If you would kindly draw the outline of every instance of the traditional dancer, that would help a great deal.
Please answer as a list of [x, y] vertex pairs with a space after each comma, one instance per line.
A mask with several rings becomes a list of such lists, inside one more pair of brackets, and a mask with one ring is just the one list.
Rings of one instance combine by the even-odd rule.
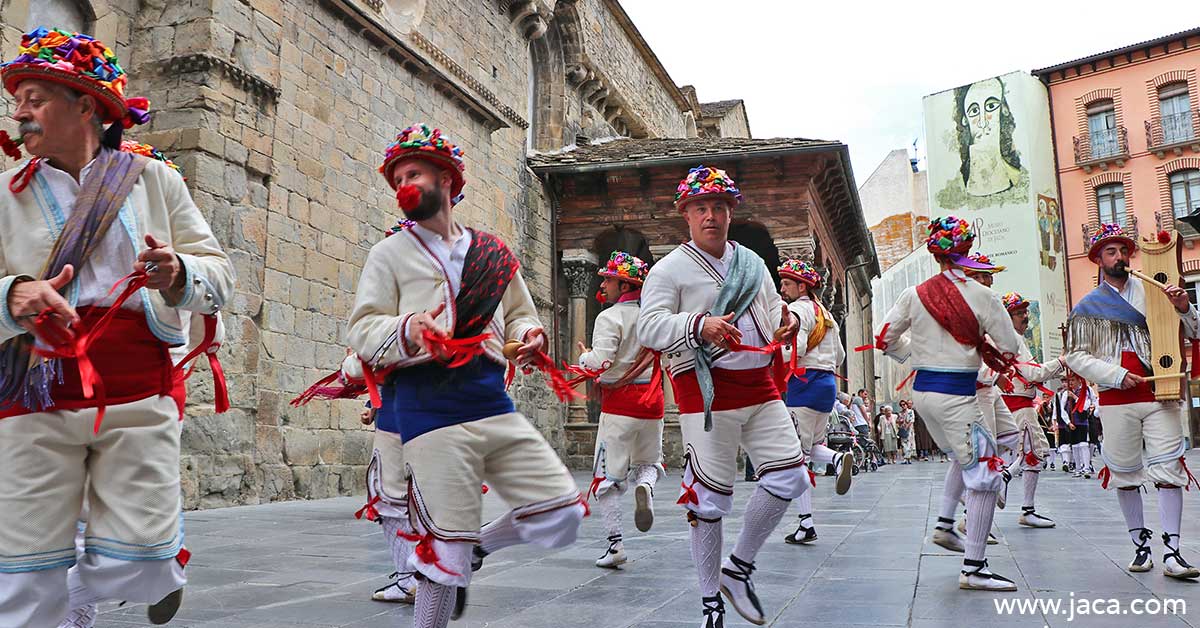
[[[393, 570], [389, 577], [391, 582], [373, 591], [371, 599], [375, 601], [410, 604], [415, 602], [417, 583], [415, 571], [408, 565], [413, 549], [415, 532], [409, 521], [407, 483], [405, 478], [402, 444], [397, 433], [377, 428], [375, 432], [372, 456], [366, 474], [367, 504], [354, 515], [380, 525], [393, 560]], [[320, 380], [292, 401], [292, 405], [305, 405], [314, 398], [333, 399], [353, 399], [369, 393], [363, 361], [351, 348], [347, 348], [346, 357], [338, 371]], [[403, 217], [384, 234], [385, 238], [410, 228], [416, 223]], [[374, 425], [378, 411], [369, 402], [360, 417], [364, 425]], [[389, 370], [385, 368], [371, 375], [373, 381], [385, 378]]]
[[[1145, 527], [1140, 485], [1148, 477], [1157, 489], [1164, 547], [1163, 574], [1175, 578], [1197, 578], [1200, 572], [1181, 557], [1179, 536], [1182, 511], [1182, 488], [1195, 481], [1184, 462], [1185, 447], [1180, 419], [1181, 401], [1157, 401], [1151, 383], [1142, 378], [1150, 375], [1149, 332], [1146, 319], [1147, 286], [1128, 272], [1130, 258], [1137, 250], [1137, 242], [1116, 224], [1102, 224], [1094, 236], [1087, 256], [1103, 270], [1101, 283], [1072, 309], [1068, 320], [1067, 365], [1084, 379], [1097, 385], [1106, 438], [1101, 456], [1104, 466], [1099, 474], [1104, 488], [1114, 484], [1125, 521], [1136, 549], [1129, 571], [1148, 572], [1153, 566], [1149, 543], [1154, 533]], [[1184, 289], [1171, 285], [1163, 291], [1177, 311], [1186, 337], [1194, 339], [1200, 336], [1200, 320]]]
[[1044, 391], [1048, 397], [1054, 395], [1041, 383], [1054, 379], [1064, 370], [1064, 359], [1060, 357], [1044, 364], [1034, 363], [1032, 354], [1024, 339], [1030, 320], [1028, 309], [1031, 303], [1016, 292], [1007, 292], [1002, 299], [1020, 341], [1020, 350], [1017, 356], [1018, 363], [1008, 385], [1009, 391], [1004, 392], [1003, 401], [1015, 418], [1021, 433], [1021, 455], [1008, 466], [1008, 472], [1020, 467], [1024, 491], [1022, 514], [1018, 520], [1019, 524], [1036, 528], [1051, 528], [1056, 526], [1054, 521], [1036, 512], [1035, 497], [1042, 464], [1046, 457], [1049, 445], [1037, 416], [1034, 400], [1039, 391]]
[[[457, 224], [452, 210], [465, 183], [462, 151], [438, 130], [419, 124], [402, 131], [386, 151], [380, 171], [394, 189], [406, 216], [417, 224], [372, 246], [365, 262], [349, 324], [349, 344], [368, 366], [363, 372], [369, 388], [374, 386], [374, 371], [391, 369], [372, 404], [377, 407], [376, 430], [389, 436], [375, 441], [382, 480], [380, 490], [399, 499], [392, 454], [382, 450], [403, 443], [404, 474], [408, 484], [408, 509], [417, 545], [408, 562], [419, 575], [414, 624], [421, 628], [442, 628], [462, 610], [470, 575], [488, 553], [523, 542], [556, 549], [573, 543], [586, 507], [569, 472], [541, 435], [516, 409], [506, 391], [506, 350], [521, 364], [544, 366], [551, 360], [541, 351], [547, 341], [514, 256], [499, 238]], [[482, 481], [514, 509], [481, 528]]]
[[628, 561], [623, 545], [620, 498], [631, 484], [635, 488], [635, 526], [644, 533], [651, 529], [654, 517], [652, 499], [654, 485], [665, 472], [662, 463], [664, 399], [658, 355], [640, 346], [636, 329], [640, 306], [641, 288], [649, 268], [644, 261], [627, 252], [612, 252], [607, 264], [597, 272], [603, 278], [599, 298], [612, 305], [598, 315], [594, 325], [592, 349], [581, 345], [580, 366], [596, 376], [602, 394], [593, 473], [593, 490], [604, 519], [610, 546], [595, 564], [603, 568], [616, 568]]
[[[1011, 369], [1011, 360], [1003, 354], [1016, 355], [1021, 345], [998, 295], [968, 277], [959, 269], [976, 236], [966, 221], [951, 217], [934, 219], [930, 224], [927, 245], [943, 271], [916, 287], [905, 290], [885, 318], [874, 347], [902, 362], [911, 357], [915, 371], [913, 400], [938, 446], [954, 455], [953, 465], [962, 471], [950, 478], [956, 484], [948, 489], [937, 529], [945, 531], [954, 525], [953, 515], [958, 499], [948, 499], [965, 489], [968, 518], [964, 561], [958, 584], [965, 589], [1016, 590], [1013, 581], [990, 572], [984, 555], [1001, 481], [1002, 460], [997, 456], [996, 440], [985, 424], [974, 393], [981, 359], [1003, 375]], [[902, 334], [911, 329], [911, 338]]]
[[[705, 628], [723, 627], [724, 608], [718, 588], [744, 618], [759, 626], [767, 621], [751, 580], [756, 554], [787, 510], [789, 502], [805, 494], [810, 482], [800, 441], [770, 371], [774, 343], [789, 343], [796, 334], [797, 323], [781, 300], [763, 260], [747, 248], [727, 240], [732, 211], [743, 198], [732, 180], [720, 169], [701, 166], [691, 169], [677, 189], [675, 204], [687, 223], [691, 238], [652, 267], [642, 291], [642, 308], [638, 324], [639, 339], [646, 347], [664, 352], [673, 381], [685, 449], [685, 467], [680, 502], [688, 511], [693, 556], [698, 572]], [[722, 519], [731, 509], [739, 446], [747, 452], [760, 478], [747, 506], [744, 524], [736, 546], [722, 564]]]
[[[845, 351], [840, 340], [839, 327], [832, 315], [811, 291], [820, 290], [821, 275], [806, 262], [790, 259], [778, 267], [781, 295], [799, 324], [798, 332], [790, 347], [791, 376], [788, 381], [786, 403], [799, 436], [804, 453], [819, 470], [833, 464], [836, 479], [835, 492], [841, 496], [850, 489], [854, 462], [852, 453], [838, 453], [826, 445], [829, 418], [837, 395], [836, 371], [845, 359]], [[812, 522], [811, 491], [805, 491], [796, 501], [800, 510], [798, 528], [784, 538], [785, 542], [792, 544], [807, 544], [816, 540], [817, 534]]]
[[[4, 86], [15, 98], [14, 114], [25, 149], [36, 157], [0, 176], [0, 260], [0, 293], [6, 305], [0, 312], [0, 430], [0, 495], [6, 524], [0, 527], [0, 626], [56, 626], [76, 610], [85, 611], [76, 626], [90, 625], [86, 610], [104, 599], [150, 604], [150, 622], [165, 623], [178, 611], [189, 553], [183, 548], [179, 467], [180, 437], [179, 374], [169, 349], [189, 342], [183, 310], [204, 315], [205, 338], [190, 358], [210, 350], [216, 342], [218, 308], [233, 294], [233, 268], [189, 194], [181, 176], [163, 161], [120, 150], [122, 129], [148, 120], [147, 101], [124, 98], [127, 76], [110, 49], [87, 35], [39, 28], [22, 36], [20, 52], [0, 70]], [[74, 535], [85, 495], [89, 505], [84, 543], [87, 555], [77, 560]], [[228, 399], [218, 396], [218, 412]]]
[[1083, 399], [1079, 406], [1078, 412], [1080, 420], [1075, 424], [1083, 429], [1084, 433], [1077, 449], [1074, 450], [1074, 458], [1081, 461], [1075, 475], [1089, 480], [1091, 475], [1095, 473], [1092, 463], [1092, 448], [1099, 445], [1100, 421], [1096, 412], [1098, 408], [1098, 401], [1095, 391], [1083, 380], [1078, 377], [1078, 387], [1077, 396]]

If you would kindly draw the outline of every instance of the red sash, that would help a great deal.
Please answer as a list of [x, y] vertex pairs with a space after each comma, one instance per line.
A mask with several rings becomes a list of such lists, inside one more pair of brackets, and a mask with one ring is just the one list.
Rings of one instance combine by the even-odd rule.
[[1003, 395], [1002, 400], [1010, 412], [1015, 412], [1022, 409], [1031, 408], [1034, 406], [1034, 399], [1029, 397], [1010, 395]]
[[1009, 371], [1014, 360], [1010, 357], [1003, 356], [994, 346], [986, 343], [978, 322], [971, 308], [953, 282], [943, 274], [939, 274], [918, 285], [916, 291], [921, 303], [939, 325], [949, 333], [959, 343], [976, 349], [985, 364], [1000, 374]]
[[[1099, 393], [1099, 405], [1104, 406], [1112, 406], [1143, 402], [1154, 402], [1156, 399], [1151, 382], [1146, 382], [1128, 390], [1116, 389], [1104, 390]], [[1135, 375], [1142, 376], [1150, 375], [1134, 352], [1124, 351], [1121, 355], [1121, 366]]]
[[[781, 399], [772, 376], [770, 365], [758, 368], [741, 370], [734, 370], [715, 368], [711, 369], [714, 386], [714, 392], [712, 406], [712, 411], [734, 410]], [[694, 370], [689, 370], [672, 378], [675, 399], [681, 414], [703, 413], [704, 409], [702, 397]]]
[[[171, 358], [167, 346], [150, 331], [143, 312], [120, 308], [113, 316], [110, 323], [88, 350], [88, 355], [103, 384], [103, 395], [97, 394], [90, 399], [84, 396], [77, 360], [68, 357], [61, 360], [61, 383], [54, 382], [50, 391], [55, 404], [45, 411], [76, 410], [129, 403], [158, 395], [174, 395], [176, 386]], [[34, 413], [20, 404], [16, 404], [0, 413], [0, 419]], [[94, 308], [85, 306], [78, 309], [80, 318], [86, 320], [100, 317], [107, 308]]]
[[[665, 411], [664, 395], [660, 381], [655, 388], [655, 383], [631, 384], [617, 388], [601, 388], [601, 412], [641, 419], [654, 420], [662, 419]], [[649, 403], [643, 403], [643, 395], [649, 396]]]

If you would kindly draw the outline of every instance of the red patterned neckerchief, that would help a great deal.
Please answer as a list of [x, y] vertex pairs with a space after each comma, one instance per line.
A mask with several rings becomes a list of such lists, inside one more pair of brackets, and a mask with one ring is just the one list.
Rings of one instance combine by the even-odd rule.
[[944, 329], [959, 343], [976, 349], [986, 365], [998, 373], [1005, 374], [1010, 372], [1015, 361], [1012, 357], [1002, 354], [997, 348], [986, 342], [978, 321], [970, 306], [953, 282], [943, 274], [940, 273], [916, 286], [916, 292], [922, 304], [939, 325]]

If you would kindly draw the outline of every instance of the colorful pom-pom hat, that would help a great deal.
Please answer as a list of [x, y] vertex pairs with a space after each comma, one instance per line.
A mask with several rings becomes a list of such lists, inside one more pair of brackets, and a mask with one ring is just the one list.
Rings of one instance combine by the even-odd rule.
[[125, 93], [128, 77], [114, 52], [103, 43], [86, 34], [40, 27], [23, 35], [17, 56], [0, 67], [0, 78], [9, 93], [14, 95], [19, 84], [25, 80], [41, 80], [55, 82], [96, 98], [103, 112], [102, 119], [104, 123], [121, 122], [125, 129], [149, 121], [149, 102], [143, 98], [126, 98]]
[[1126, 233], [1119, 224], [1111, 223], [1101, 223], [1099, 229], [1091, 237], [1088, 258], [1094, 262], [1099, 258], [1100, 252], [1106, 245], [1114, 242], [1126, 244], [1131, 254], [1139, 248], [1135, 239]]
[[676, 208], [682, 208], [687, 202], [703, 196], [712, 195], [719, 195], [729, 199], [732, 206], [737, 206], [744, 198], [731, 177], [723, 170], [700, 165], [689, 170], [688, 175], [678, 184], [674, 202]]
[[1008, 292], [1003, 295], [1002, 301], [1007, 311], [1012, 314], [1022, 311], [1030, 307], [1031, 302], [1027, 300], [1018, 293], [1014, 292]]
[[973, 245], [975, 238], [975, 234], [968, 221], [952, 216], [934, 218], [928, 226], [929, 235], [926, 242], [927, 251], [936, 255], [956, 256], [965, 256]]
[[401, 131], [386, 149], [379, 171], [385, 178], [390, 186], [395, 189], [390, 175], [392, 167], [399, 161], [410, 158], [423, 159], [450, 172], [453, 179], [451, 190], [451, 195], [456, 203], [461, 197], [462, 190], [465, 185], [463, 151], [438, 129], [419, 122]]
[[122, 140], [120, 147], [120, 151], [141, 155], [162, 162], [170, 168], [183, 175], [181, 168], [170, 159], [161, 151], [151, 145], [128, 140]]
[[648, 264], [639, 258], [623, 251], [616, 251], [611, 254], [605, 266], [600, 269], [597, 274], [603, 277], [610, 277], [639, 286], [643, 284], [649, 269]]
[[822, 279], [819, 273], [808, 263], [800, 260], [792, 259], [788, 259], [781, 264], [777, 269], [778, 274], [782, 277], [786, 277], [803, 283], [810, 287], [814, 287], [820, 284]]

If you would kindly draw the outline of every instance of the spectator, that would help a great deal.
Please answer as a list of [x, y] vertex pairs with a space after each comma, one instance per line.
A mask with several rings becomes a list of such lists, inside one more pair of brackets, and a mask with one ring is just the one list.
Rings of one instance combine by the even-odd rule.
[[903, 457], [903, 464], [912, 464], [912, 461], [916, 454], [915, 436], [913, 411], [910, 402], [906, 400], [899, 401], [900, 412], [897, 420], [898, 434], [898, 438]]
[[869, 440], [871, 439], [871, 428], [867, 417], [869, 416], [862, 396], [858, 395], [850, 398], [850, 407], [853, 417], [853, 427], [858, 432], [860, 437]]
[[881, 448], [888, 463], [897, 463], [898, 439], [898, 428], [895, 415], [890, 405], [883, 405], [878, 421], [878, 426]]

